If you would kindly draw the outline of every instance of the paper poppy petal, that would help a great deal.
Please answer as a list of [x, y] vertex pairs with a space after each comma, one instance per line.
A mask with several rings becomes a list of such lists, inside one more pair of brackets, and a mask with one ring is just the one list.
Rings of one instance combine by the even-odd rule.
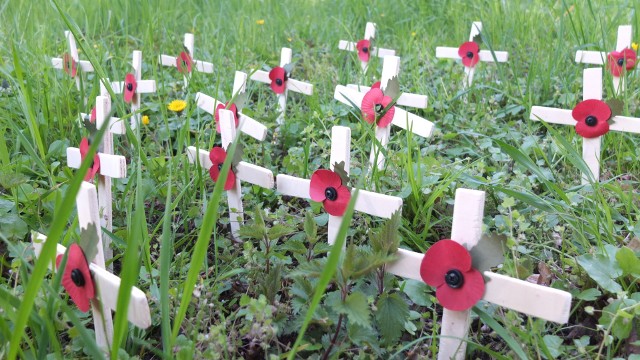
[[[62, 285], [69, 294], [72, 300], [78, 307], [81, 311], [86, 312], [90, 309], [90, 300], [95, 297], [95, 289], [87, 261], [82, 250], [78, 244], [74, 243], [69, 248], [69, 252], [67, 258], [67, 263], [66, 263], [62, 278]], [[83, 286], [79, 286], [74, 283], [71, 275], [74, 269], [80, 270], [85, 282]], [[62, 255], [59, 255], [56, 260], [56, 265], [59, 266], [62, 259]]]
[[361, 103], [361, 109], [365, 121], [371, 124], [375, 123], [376, 117], [375, 105], [381, 103], [384, 97], [384, 94], [381, 89], [377, 88], [372, 88], [365, 94]]
[[136, 93], [137, 85], [136, 79], [134, 75], [130, 73], [129, 73], [125, 76], [124, 89], [124, 98], [125, 102], [130, 103], [133, 99]]
[[622, 56], [625, 60], [626, 70], [631, 70], [635, 67], [637, 59], [637, 55], [635, 51], [631, 49], [627, 48], [625, 48], [622, 52]]
[[479, 61], [479, 47], [477, 43], [472, 41], [463, 43], [458, 50], [458, 54], [462, 60], [463, 65], [467, 67], [474, 67]]
[[481, 273], [475, 269], [471, 269], [470, 271], [464, 273], [464, 284], [459, 288], [452, 288], [444, 283], [436, 289], [436, 297], [441, 305], [448, 310], [457, 311], [462, 311], [467, 310], [474, 306], [484, 295], [485, 289], [485, 285], [483, 277]]
[[235, 103], [233, 103], [230, 105], [229, 106], [227, 102], [228, 111], [229, 110], [233, 113], [235, 126], [237, 128], [239, 124], [238, 108], [237, 107]]
[[586, 124], [587, 123], [582, 121], [576, 123], [575, 130], [577, 134], [585, 138], [595, 138], [601, 136], [605, 134], [609, 131], [610, 127], [608, 121], [602, 121], [598, 120], [597, 126], [590, 126]]
[[314, 172], [311, 177], [309, 192], [310, 197], [312, 200], [320, 202], [326, 200], [325, 191], [328, 187], [332, 187], [337, 190], [342, 185], [342, 181], [339, 175], [334, 172], [330, 170], [323, 169], [319, 169]]
[[361, 40], [356, 43], [356, 47], [360, 61], [364, 62], [368, 62], [370, 58], [371, 47], [370, 42], [369, 40]]
[[92, 124], [95, 123], [97, 118], [96, 107], [93, 107], [91, 111], [90, 117], [90, 121]]
[[75, 78], [77, 74], [77, 64], [71, 55], [67, 53], [66, 52], [63, 56], [63, 68], [64, 70], [70, 77]]
[[284, 94], [286, 87], [286, 73], [283, 67], [274, 67], [269, 73], [269, 77], [271, 81], [270, 87], [275, 93], [280, 94]]
[[219, 119], [219, 110], [224, 109], [226, 108], [225, 104], [219, 103], [216, 108], [214, 113], [214, 117], [216, 125], [216, 129], [217, 133], [220, 133], [221, 131]]
[[351, 198], [351, 193], [346, 186], [341, 186], [336, 188], [337, 194], [337, 198], [334, 200], [325, 199], [323, 202], [324, 209], [331, 215], [336, 216], [342, 216], [345, 212], [348, 204]]
[[[94, 157], [93, 164], [89, 168], [84, 178], [85, 181], [91, 181], [95, 176], [98, 172], [100, 168], [100, 159], [97, 153]], [[82, 138], [79, 147], [80, 152], [81, 156], [81, 160], [84, 160], [89, 150], [89, 142], [87, 138]]]
[[232, 103], [229, 107], [228, 103], [225, 104], [219, 103], [216, 108], [214, 114], [216, 125], [216, 130], [219, 134], [221, 131], [219, 120], [219, 110], [229, 108], [227, 109], [233, 112], [234, 118], [235, 127], [237, 128], [239, 124], [238, 111], [237, 106]]
[[429, 248], [425, 254], [421, 263], [420, 272], [422, 278], [425, 283], [434, 287], [438, 287], [445, 283], [445, 275], [449, 270], [456, 269], [465, 272], [471, 269], [472, 259], [467, 249], [455, 241], [447, 239], [444, 239], [437, 242]]
[[[391, 106], [378, 121], [378, 126], [382, 128], [387, 127], [392, 121], [394, 117], [395, 111], [395, 106]], [[382, 100], [381, 101], [382, 106], [385, 108], [390, 104], [391, 104], [393, 100], [391, 97], [387, 96], [383, 96]]]
[[179, 55], [176, 59], [176, 64], [177, 68], [180, 73], [190, 73], [192, 70], [192, 60], [190, 56], [187, 52], [183, 51]]
[[209, 157], [213, 165], [223, 164], [226, 158], [227, 153], [224, 149], [218, 146], [216, 146], [211, 149], [209, 153]]
[[[234, 172], [230, 169], [228, 173], [226, 181], [223, 189], [227, 191], [232, 189], [235, 185], [236, 177]], [[221, 171], [222, 170], [218, 168], [218, 164], [214, 164], [209, 170], [209, 172], [211, 179], [215, 182], [217, 182], [219, 178]]]
[[381, 82], [379, 81], [377, 82], [375, 82], [374, 85], [373, 83], [371, 87], [372, 89], [375, 88], [380, 89], [381, 87]]

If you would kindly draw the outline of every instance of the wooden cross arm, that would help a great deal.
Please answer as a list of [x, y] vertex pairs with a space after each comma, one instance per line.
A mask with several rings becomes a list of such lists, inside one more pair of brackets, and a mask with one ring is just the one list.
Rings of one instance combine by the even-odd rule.
[[[386, 56], [395, 56], [395, 50], [375, 47], [370, 49], [370, 54], [374, 56], [379, 56], [377, 57], [383, 58]], [[352, 51], [357, 51], [357, 43], [343, 40], [340, 40], [338, 45], [339, 49], [343, 50]]]
[[[556, 289], [535, 284], [503, 275], [485, 271], [483, 274], [486, 280], [486, 286], [483, 300], [509, 309], [546, 320], [558, 323], [567, 323], [570, 314], [572, 297], [570, 293]], [[397, 260], [386, 265], [386, 271], [402, 277], [421, 281], [420, 268], [424, 254], [402, 249], [397, 252]]]
[[[137, 87], [136, 92], [139, 93], [156, 93], [156, 80], [139, 80], [135, 83], [137, 83]], [[112, 82], [111, 84], [113, 92], [119, 94], [124, 92], [124, 88], [125, 86], [124, 82]]]
[[[544, 121], [550, 123], [575, 126], [576, 121], [572, 116], [572, 110], [559, 109], [555, 108], [537, 106], [533, 106], [531, 110], [530, 119], [537, 121]], [[610, 130], [614, 131], [634, 133], [640, 133], [640, 118], [636, 118], [621, 116], [615, 116], [610, 123]]]
[[[192, 60], [193, 65], [197, 71], [205, 73], [213, 73], [214, 67], [212, 63], [199, 60]], [[159, 55], [159, 62], [164, 66], [170, 66], [177, 67], [177, 58], [172, 56], [166, 55]]]
[[[84, 72], [93, 72], [94, 68], [92, 64], [88, 61], [80, 60], [82, 61], [77, 61], [78, 67], [80, 69]], [[52, 58], [51, 61], [52, 67], [56, 69], [63, 69], [64, 66], [62, 58]]]
[[[236, 168], [236, 176], [239, 180], [253, 184], [264, 188], [271, 189], [274, 187], [275, 183], [272, 171], [256, 165], [244, 162], [239, 162]], [[212, 165], [209, 155], [209, 151], [190, 146], [187, 149], [188, 158], [190, 163], [196, 163], [197, 160], [201, 166], [208, 170]]]
[[[384, 218], [390, 218], [394, 213], [402, 208], [402, 198], [376, 193], [364, 190], [360, 190], [355, 205], [355, 210], [367, 214]], [[310, 199], [309, 191], [310, 187], [310, 180], [304, 179], [282, 174], [278, 174], [276, 178], [277, 191], [285, 195], [301, 198]], [[356, 190], [353, 188], [352, 193]]]
[[[434, 124], [429, 121], [411, 113], [409, 113], [400, 108], [396, 107], [392, 124], [404, 129], [412, 131], [415, 134], [427, 138], [432, 136], [434, 128]], [[352, 103], [356, 105], [359, 109], [365, 94], [341, 85], [337, 85], [334, 94], [334, 99], [352, 107]]]
[[[488, 50], [480, 50], [479, 53], [480, 61], [487, 62], [495, 62], [493, 61], [502, 62], [508, 62], [508, 52], [502, 51], [498, 51], [492, 52]], [[436, 57], [441, 58], [460, 59], [460, 56], [458, 54], [458, 48], [448, 47], [436, 47]], [[493, 58], [495, 53], [495, 59]]]
[[[313, 85], [308, 83], [293, 79], [289, 78], [286, 82], [287, 86], [286, 87], [287, 91], [291, 91], [304, 94], [309, 96], [313, 94]], [[252, 80], [268, 84], [272, 83], [269, 77], [269, 73], [265, 71], [260, 70], [254, 71], [252, 69], [252, 73], [250, 77]]]
[[[397, 105], [423, 109], [427, 108], [428, 100], [428, 96], [424, 95], [415, 94], [409, 93], [402, 93], [397, 100]], [[358, 91], [364, 93], [368, 92], [371, 88], [371, 87], [354, 84], [348, 84], [347, 88]]]
[[[267, 127], [250, 117], [239, 112], [239, 119], [238, 117], [240, 131], [252, 137], [257, 140], [262, 141], [266, 138], [267, 132]], [[215, 110], [220, 102], [214, 98], [205, 94], [198, 92], [196, 95], [197, 106], [206, 112], [214, 116], [215, 116]]]
[[588, 51], [578, 50], [575, 56], [575, 62], [578, 63], [595, 64], [600, 65], [604, 64], [607, 58], [607, 52], [592, 51]]
[[[101, 175], [113, 178], [125, 178], [127, 175], [127, 170], [126, 159], [124, 156], [99, 153], [98, 154], [100, 161], [100, 175]], [[82, 160], [79, 148], [67, 148], [67, 165], [72, 168], [78, 169], [80, 167]]]
[[[113, 117], [112, 116], [109, 120], [109, 132], [113, 133], [114, 134], [121, 135], [126, 134], [126, 128], [124, 122], [124, 121], [119, 118]], [[91, 114], [81, 113], [81, 118], [83, 119], [87, 119], [90, 115]], [[99, 127], [102, 125], [96, 125]]]
[[[120, 278], [91, 262], [89, 266], [95, 283], [97, 287], [97, 295], [105, 306], [112, 310], [116, 310], [118, 294], [120, 286]], [[150, 312], [146, 295], [137, 287], [131, 288], [131, 298], [127, 318], [131, 323], [140, 328], [147, 329], [151, 324]], [[46, 236], [42, 234], [33, 232], [32, 237], [32, 241], [36, 257], [39, 257], [43, 246], [46, 240]], [[64, 255], [66, 249], [62, 244], [57, 244], [56, 255]], [[50, 262], [49, 268], [53, 270], [53, 266], [54, 262]]]

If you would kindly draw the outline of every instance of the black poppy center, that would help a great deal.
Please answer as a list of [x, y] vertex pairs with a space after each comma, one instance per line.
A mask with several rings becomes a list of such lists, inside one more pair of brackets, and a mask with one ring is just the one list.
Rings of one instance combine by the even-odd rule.
[[221, 171], [223, 166], [223, 164], [218, 164], [217, 167], [219, 171]]
[[466, 54], [467, 57], [471, 59], [474, 57], [474, 53], [470, 51], [469, 50]]
[[364, 53], [368, 53], [369, 52], [369, 48], [367, 47], [363, 47], [362, 50]]
[[187, 64], [186, 60], [182, 60], [183, 67], [184, 65], [186, 68]]
[[282, 86], [283, 84], [283, 80], [279, 78], [278, 77], [275, 81], [275, 82], [278, 86]]
[[73, 269], [71, 272], [71, 278], [74, 284], [79, 287], [83, 287], [85, 284], [85, 280], [83, 275], [80, 269]]
[[337, 199], [338, 195], [337, 190], [333, 187], [329, 187], [325, 189], [325, 198], [328, 200], [333, 201]]
[[383, 112], [384, 108], [385, 107], [381, 104], [375, 104], [374, 108], [376, 113], [379, 114], [381, 114]]
[[586, 125], [592, 127], [596, 126], [598, 121], [596, 117], [592, 115], [589, 115], [585, 120]]
[[462, 273], [458, 270], [457, 269], [453, 269], [448, 271], [445, 276], [445, 281], [448, 286], [455, 289], [461, 287], [464, 283], [464, 277]]
[[128, 91], [132, 91], [133, 89], [133, 85], [132, 83], [128, 83], [126, 86], [126, 87]]
[[617, 64], [620, 66], [623, 66], [624, 64], [624, 58], [621, 58], [617, 60]]

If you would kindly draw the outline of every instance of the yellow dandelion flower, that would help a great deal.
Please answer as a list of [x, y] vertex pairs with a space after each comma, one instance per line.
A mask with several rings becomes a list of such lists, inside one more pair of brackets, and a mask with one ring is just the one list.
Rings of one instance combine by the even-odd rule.
[[145, 115], [143, 115], [141, 121], [143, 125], [148, 125], [150, 121], [149, 118], [149, 116]]
[[186, 101], [182, 100], [174, 100], [169, 103], [168, 108], [170, 111], [179, 112], [183, 111], [186, 107], [187, 105]]
[[635, 51], [637, 51], [639, 47], [638, 43], [634, 42], [631, 45], [632, 49]]
[[264, 19], [260, 19], [256, 21], [256, 24], [259, 25], [264, 25], [265, 21]]
[[414, 31], [412, 33], [411, 31], [411, 36], [414, 37], [418, 34]]

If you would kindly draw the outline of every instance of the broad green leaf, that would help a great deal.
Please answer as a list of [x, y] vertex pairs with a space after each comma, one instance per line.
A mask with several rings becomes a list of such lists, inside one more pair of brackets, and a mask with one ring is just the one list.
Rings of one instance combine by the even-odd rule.
[[310, 244], [314, 244], [316, 243], [318, 239], [317, 232], [317, 225], [314, 219], [313, 214], [312, 212], [308, 211], [305, 214], [304, 226], [304, 230], [307, 240]]
[[404, 329], [404, 325], [409, 316], [409, 309], [407, 303], [396, 293], [391, 294], [383, 293], [378, 299], [376, 304], [377, 310], [375, 313], [375, 317], [378, 329], [382, 337], [383, 342], [388, 344], [396, 341], [401, 335]]
[[599, 320], [598, 323], [606, 328], [611, 327], [611, 334], [618, 339], [627, 339], [631, 332], [634, 323], [632, 315], [623, 311], [622, 309], [636, 305], [637, 301], [633, 299], [617, 299], [602, 309], [602, 315]]
[[576, 258], [577, 262], [594, 281], [605, 290], [612, 294], [616, 294], [622, 291], [622, 287], [614, 280], [622, 275], [622, 270], [616, 262], [612, 261], [608, 256], [601, 254], [585, 254]]
[[506, 242], [506, 237], [501, 235], [493, 234], [491, 235], [483, 235], [478, 243], [470, 251], [472, 258], [474, 268], [481, 272], [488, 270], [504, 262], [504, 245]]
[[401, 287], [405, 293], [413, 303], [422, 306], [429, 307], [433, 304], [430, 300], [430, 293], [432, 292], [429, 286], [428, 286], [422, 281], [409, 279], [404, 281]]
[[347, 315], [348, 320], [368, 329], [371, 329], [370, 314], [370, 310], [367, 298], [362, 292], [355, 292], [348, 295], [344, 302], [341, 303], [336, 310], [340, 313]]
[[624, 274], [631, 274], [640, 275], [640, 258], [635, 254], [633, 250], [625, 246], [625, 247], [620, 248], [616, 254], [616, 259], [618, 263]]
[[594, 301], [599, 298], [602, 294], [598, 289], [594, 288], [590, 288], [583, 291], [575, 297], [578, 299], [586, 301]]
[[547, 348], [554, 359], [557, 358], [563, 354], [563, 352], [561, 348], [563, 341], [559, 336], [553, 335], [546, 335], [542, 338]]

